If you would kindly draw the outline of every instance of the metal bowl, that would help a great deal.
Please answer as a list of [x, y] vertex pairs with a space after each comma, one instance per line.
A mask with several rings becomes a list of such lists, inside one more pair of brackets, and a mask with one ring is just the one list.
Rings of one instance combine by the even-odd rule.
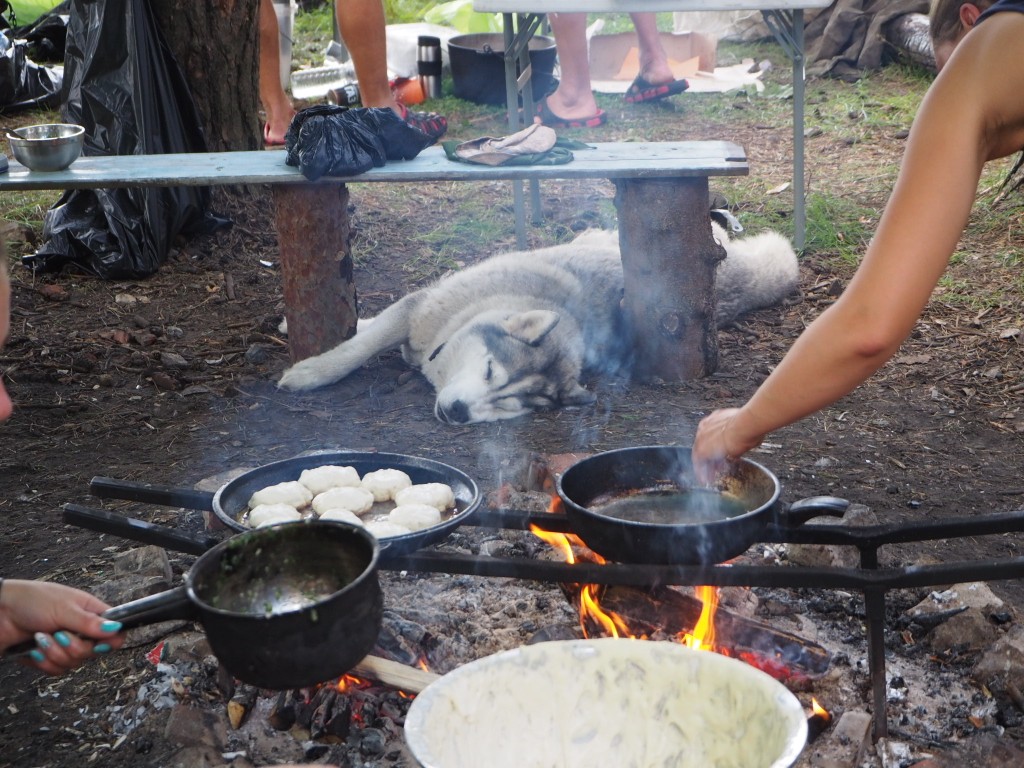
[[739, 660], [669, 642], [612, 638], [608, 639], [545, 642], [492, 655], [464, 665], [434, 681], [415, 698], [404, 725], [407, 744], [421, 768], [520, 768], [524, 766], [559, 766], [563, 768], [592, 768], [596, 766], [636, 766], [789, 768], [801, 754], [807, 737], [807, 718], [798, 699], [778, 681]]
[[80, 156], [83, 148], [85, 130], [83, 126], [72, 124], [40, 124], [15, 129], [7, 134], [7, 139], [16, 160], [23, 165], [35, 171], [58, 171], [67, 168]]

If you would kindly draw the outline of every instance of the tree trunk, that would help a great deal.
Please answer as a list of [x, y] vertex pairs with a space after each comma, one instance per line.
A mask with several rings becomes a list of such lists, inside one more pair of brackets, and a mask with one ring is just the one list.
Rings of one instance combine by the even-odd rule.
[[275, 204], [275, 220], [279, 237], [282, 280], [287, 316], [290, 356], [293, 363], [325, 352], [354, 335], [357, 318], [357, 308], [350, 240], [351, 234], [347, 209], [349, 197], [345, 184], [320, 183], [275, 185], [273, 189]]
[[634, 337], [636, 359], [633, 374], [641, 381], [661, 380], [671, 382], [704, 377], [714, 372], [718, 364], [717, 330], [715, 316], [715, 269], [726, 253], [713, 239], [708, 212], [708, 184], [705, 176], [679, 180], [641, 179], [617, 181], [616, 205], [618, 210], [620, 244], [624, 273], [623, 308]]
[[191, 2], [187, 0], [150, 0], [155, 17], [172, 53], [184, 72], [203, 123], [202, 127], [210, 151], [261, 149], [262, 145], [259, 116], [259, 52], [258, 1], [208, 0], [204, 2]]

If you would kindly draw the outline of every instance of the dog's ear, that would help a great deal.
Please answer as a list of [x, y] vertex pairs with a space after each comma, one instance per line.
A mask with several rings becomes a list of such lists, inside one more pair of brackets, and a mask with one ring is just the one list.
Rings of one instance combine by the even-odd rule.
[[515, 339], [531, 346], [537, 346], [549, 332], [558, 324], [560, 317], [558, 313], [546, 310], [533, 310], [512, 315], [500, 324], [503, 330]]
[[559, 401], [562, 406], [580, 406], [593, 404], [596, 400], [596, 396], [577, 382], [573, 382], [570, 388], [564, 391], [559, 394]]

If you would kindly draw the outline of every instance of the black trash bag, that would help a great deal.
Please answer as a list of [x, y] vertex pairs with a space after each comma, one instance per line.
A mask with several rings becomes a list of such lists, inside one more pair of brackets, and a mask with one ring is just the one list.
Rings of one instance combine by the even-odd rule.
[[62, 77], [59, 70], [40, 65], [28, 58], [27, 53], [28, 45], [24, 40], [16, 38], [12, 30], [2, 30], [0, 34], [0, 113], [9, 113], [30, 108], [43, 108], [54, 109], [59, 106], [62, 83]]
[[[207, 152], [200, 120], [186, 80], [164, 40], [145, 0], [72, 0], [65, 59], [63, 120], [83, 125], [87, 131], [83, 153], [88, 156]], [[67, 191], [44, 216], [44, 244], [35, 254], [24, 257], [22, 262], [34, 271], [54, 271], [72, 265], [108, 280], [141, 278], [155, 273], [164, 262], [176, 237], [207, 233], [227, 223], [208, 212], [210, 188], [189, 186], [78, 190]]]
[[390, 108], [350, 108], [333, 105], [319, 105], [302, 110], [295, 116], [285, 136], [286, 164], [299, 168], [307, 179], [314, 181], [323, 176], [348, 176], [361, 174], [373, 167], [383, 166], [388, 160], [410, 160], [434, 141], [429, 136], [401, 119]]
[[14, 26], [13, 37], [27, 41], [28, 55], [33, 61], [62, 64], [65, 56], [68, 23], [70, 18], [70, 0], [65, 0], [47, 13], [42, 15], [29, 24], [22, 26]]

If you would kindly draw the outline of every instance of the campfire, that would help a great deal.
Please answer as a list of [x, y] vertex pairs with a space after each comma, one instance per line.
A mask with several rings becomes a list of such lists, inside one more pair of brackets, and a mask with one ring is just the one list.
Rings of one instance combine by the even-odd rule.
[[[869, 740], [889, 737], [887, 706], [906, 711], [911, 692], [928, 695], [928, 689], [898, 657], [890, 675], [886, 673], [887, 592], [991, 578], [1018, 578], [1023, 566], [1018, 560], [881, 568], [876, 551], [887, 543], [1015, 531], [1024, 526], [1020, 514], [914, 526], [769, 526], [755, 551], [723, 565], [667, 565], [611, 562], [587, 548], [563, 515], [545, 505], [534, 508], [522, 503], [523, 497], [501, 491], [502, 504], [483, 507], [439, 548], [402, 554], [381, 564], [381, 571], [402, 594], [428, 593], [422, 606], [434, 604], [438, 590], [464, 591], [479, 583], [478, 594], [490, 596], [510, 588], [504, 578], [532, 591], [545, 583], [558, 585], [566, 611], [576, 612], [576, 632], [522, 622], [520, 643], [555, 637], [625, 637], [673, 642], [739, 659], [766, 672], [800, 695], [808, 714], [809, 733], [852, 745], [850, 758], [839, 765], [859, 766]], [[403, 719], [418, 686], [358, 670], [318, 688], [271, 692], [240, 686], [221, 686], [233, 728], [232, 744], [266, 725], [301, 747], [300, 757], [315, 758], [343, 747], [350, 751], [337, 759], [401, 753]], [[452, 639], [428, 628], [434, 620], [412, 599], [387, 618], [374, 652], [404, 670], [424, 674], [420, 688], [434, 678], [422, 668], [449, 671], [474, 658], [459, 654]], [[865, 602], [851, 629], [822, 646], [812, 626], [809, 634], [782, 628], [773, 611], [792, 602], [794, 615], [810, 613], [807, 606], [823, 598], [797, 596], [794, 591], [834, 596], [828, 602], [856, 603], [860, 591]], [[808, 545], [856, 547], [862, 567], [818, 564], [780, 567], [775, 549]], [[899, 608], [910, 617], [897, 635], [908, 649], [920, 641], [923, 632], [957, 616], [961, 608], [912, 613], [908, 603]], [[970, 707], [961, 727], [986, 728], [1019, 715], [1011, 693], [986, 707]], [[173, 670], [162, 700], [177, 693], [196, 670]], [[739, 603], [755, 590], [767, 609], [757, 616]], [[833, 700], [848, 697], [851, 689], [861, 706], [832, 714]], [[949, 695], [968, 680], [961, 674], [943, 677], [942, 689]], [[868, 690], [874, 715], [863, 707], [862, 696]], [[506, 605], [511, 617], [521, 609], [514, 598]], [[929, 727], [937, 734], [950, 727], [948, 723]], [[908, 719], [905, 713], [896, 728], [900, 734]], [[438, 585], [429, 574], [447, 574]], [[550, 605], [537, 615], [552, 615]], [[478, 655], [503, 646], [485, 647]]]
[[[811, 680], [826, 672], [830, 656], [825, 649], [789, 633], [781, 633], [772, 627], [724, 612], [719, 616], [719, 588], [711, 585], [695, 585], [692, 597], [673, 587], [644, 588], [610, 585], [567, 583], [561, 585], [568, 598], [577, 605], [584, 637], [622, 637], [645, 640], [670, 640], [691, 648], [738, 658], [796, 689], [809, 687]], [[576, 534], [549, 531], [531, 523], [529, 531], [553, 547], [570, 565], [582, 562], [605, 565], [606, 559], [590, 550]], [[554, 498], [548, 508], [550, 514], [561, 514], [561, 500]]]

